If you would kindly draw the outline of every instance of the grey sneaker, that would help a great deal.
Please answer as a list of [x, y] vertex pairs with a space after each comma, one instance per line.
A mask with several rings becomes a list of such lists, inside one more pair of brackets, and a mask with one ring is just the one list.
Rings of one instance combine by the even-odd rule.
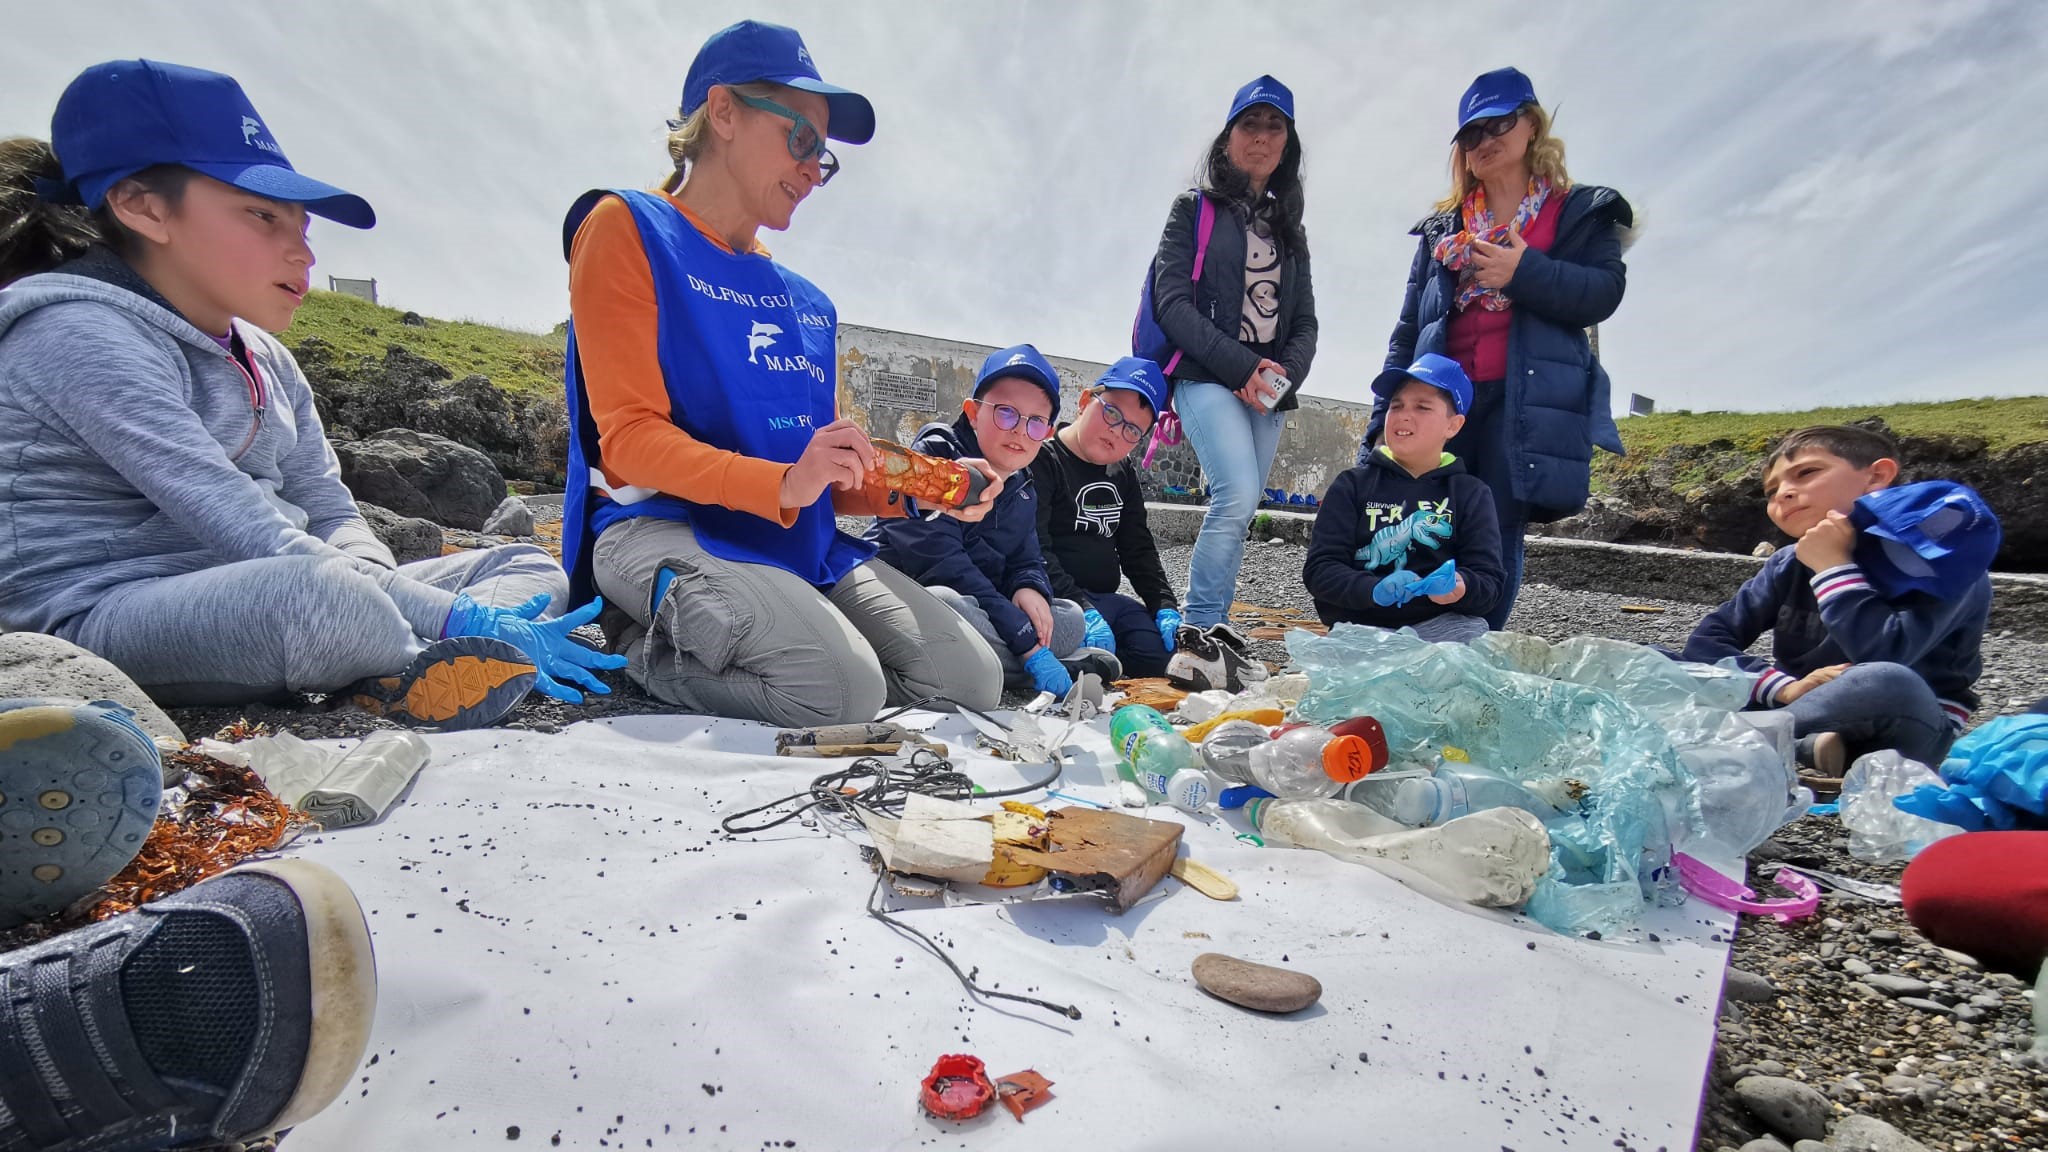
[[1095, 674], [1104, 685], [1123, 678], [1123, 670], [1119, 659], [1112, 653], [1104, 649], [1084, 646], [1077, 648], [1059, 663], [1076, 679], [1085, 674]]
[[106, 883], [139, 853], [153, 824], [162, 796], [161, 762], [155, 743], [134, 722], [130, 710], [114, 702], [32, 698], [0, 700], [0, 929], [59, 912]]
[[376, 1000], [375, 961], [363, 913], [344, 881], [325, 867], [304, 860], [277, 860], [236, 869], [153, 904], [0, 957], [0, 1150], [116, 1152], [247, 1140], [299, 1124], [325, 1107], [346, 1087], [366, 1047]]

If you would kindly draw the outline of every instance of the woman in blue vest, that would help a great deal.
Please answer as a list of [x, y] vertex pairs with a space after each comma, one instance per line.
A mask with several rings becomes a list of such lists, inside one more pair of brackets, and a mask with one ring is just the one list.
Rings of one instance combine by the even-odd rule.
[[[1180, 426], [1197, 453], [1209, 490], [1209, 503], [1191, 559], [1183, 626], [1203, 631], [1224, 622], [1234, 594], [1249, 524], [1260, 502], [1287, 410], [1293, 410], [1314, 358], [1318, 332], [1303, 219], [1302, 152], [1290, 89], [1270, 76], [1262, 76], [1237, 91], [1225, 126], [1210, 146], [1198, 171], [1198, 186], [1176, 198], [1155, 257], [1152, 288], [1156, 323], [1180, 354], [1172, 365], [1173, 403]], [[1196, 281], [1195, 260], [1204, 198], [1211, 201], [1214, 219]]]
[[[774, 261], [756, 239], [759, 229], [785, 230], [799, 204], [838, 170], [827, 139], [864, 144], [873, 134], [874, 114], [867, 99], [824, 82], [794, 29], [745, 20], [711, 36], [692, 63], [669, 144], [677, 173], [662, 191], [594, 191], [579, 199], [565, 222], [572, 310], [567, 383], [572, 421], [563, 552], [573, 587], [604, 590], [609, 643], [629, 657], [628, 673], [651, 695], [696, 712], [753, 719], [788, 727], [868, 721], [883, 707], [940, 695], [971, 708], [992, 709], [1001, 697], [1002, 673], [994, 653], [958, 614], [874, 556], [873, 546], [835, 530], [834, 514], [903, 515], [894, 495], [863, 482], [878, 457], [861, 427], [836, 417], [836, 309], [822, 290]], [[971, 521], [984, 516], [1001, 484], [990, 471], [989, 499], [952, 515]]]
[[[1411, 233], [1420, 237], [1399, 320], [1389, 341], [1386, 367], [1406, 367], [1421, 353], [1433, 352], [1457, 359], [1476, 388], [1463, 430], [1446, 447], [1494, 492], [1508, 582], [1487, 621], [1496, 631], [1506, 624], [1523, 576], [1524, 527], [1576, 513], [1588, 499], [1593, 447], [1623, 451], [1609, 408], [1609, 383], [1585, 331], [1615, 313], [1626, 287], [1623, 255], [1633, 223], [1631, 206], [1613, 189], [1572, 183], [1565, 170], [1563, 148], [1524, 73], [1509, 67], [1478, 76], [1462, 97], [1451, 153], [1451, 191]], [[1358, 454], [1362, 464], [1379, 436], [1387, 401], [1378, 399]]]

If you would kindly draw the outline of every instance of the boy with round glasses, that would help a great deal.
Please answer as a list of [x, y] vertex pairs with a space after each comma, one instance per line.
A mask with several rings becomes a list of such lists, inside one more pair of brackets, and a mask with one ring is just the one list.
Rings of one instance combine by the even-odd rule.
[[[1149, 359], [1125, 356], [1082, 394], [1076, 419], [1059, 427], [1030, 467], [1037, 503], [1037, 534], [1054, 594], [1083, 607], [1086, 645], [1114, 652], [1128, 677], [1162, 677], [1182, 618], [1148, 524], [1137, 470], [1129, 458], [1167, 404], [1168, 384], [1162, 368]], [[1117, 591], [1127, 576], [1136, 599]]]
[[982, 458], [1005, 481], [992, 509], [977, 524], [944, 517], [927, 519], [913, 501], [906, 519], [878, 519], [866, 537], [878, 546], [880, 560], [907, 574], [965, 619], [993, 647], [1009, 687], [1027, 686], [1062, 696], [1071, 689], [1073, 672], [1086, 669], [1111, 678], [1122, 674], [1112, 654], [1083, 646], [1086, 623], [1081, 605], [1056, 597], [1039, 547], [1037, 501], [1029, 470], [1043, 443], [1052, 436], [1059, 405], [1059, 377], [1050, 362], [1032, 345], [1022, 344], [991, 353], [982, 365], [972, 396], [951, 424], [934, 422], [920, 431], [913, 449], [943, 459]]

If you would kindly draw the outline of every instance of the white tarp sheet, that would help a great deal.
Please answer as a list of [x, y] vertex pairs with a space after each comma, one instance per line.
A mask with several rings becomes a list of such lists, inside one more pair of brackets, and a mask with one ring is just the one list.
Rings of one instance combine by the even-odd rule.
[[[838, 762], [773, 757], [771, 728], [670, 715], [585, 723], [553, 735], [489, 731], [431, 737], [434, 757], [408, 798], [379, 825], [305, 838], [291, 850], [346, 875], [370, 915], [382, 981], [371, 1058], [342, 1100], [289, 1138], [290, 1151], [504, 1146], [516, 1126], [518, 1144], [577, 1148], [1370, 1149], [1690, 1149], [1728, 951], [1730, 916], [1696, 903], [1652, 912], [1644, 926], [1657, 943], [1567, 940], [1518, 917], [1446, 908], [1371, 870], [1311, 852], [1241, 844], [1227, 824], [1189, 819], [1183, 851], [1235, 880], [1241, 899], [1219, 904], [1167, 878], [1158, 897], [1120, 917], [1087, 900], [912, 910], [903, 914], [985, 982], [1081, 1008], [1079, 1022], [1002, 1001], [977, 1006], [938, 960], [863, 912], [873, 878], [853, 842], [792, 824], [752, 839], [724, 839], [719, 818], [800, 788]], [[1054, 1081], [1052, 1101], [1017, 1122], [998, 1106], [962, 1126], [922, 1116], [916, 1087], [937, 1056], [977, 1054], [993, 1076], [1031, 1068]], [[1302, 970], [1323, 982], [1322, 1003], [1292, 1017], [1262, 1017], [1208, 998], [1192, 983], [1190, 961], [1209, 950]], [[1112, 797], [1106, 719], [1068, 741], [1084, 752], [1061, 787], [1095, 799]], [[970, 754], [972, 731], [950, 716], [933, 729], [985, 787], [1010, 787], [1043, 771]]]

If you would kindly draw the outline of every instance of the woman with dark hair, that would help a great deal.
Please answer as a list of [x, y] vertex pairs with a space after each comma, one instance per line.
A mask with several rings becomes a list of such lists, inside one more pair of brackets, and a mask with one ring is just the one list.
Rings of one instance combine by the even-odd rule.
[[1180, 354], [1171, 360], [1175, 412], [1199, 459], [1209, 488], [1209, 505], [1192, 556], [1183, 630], [1205, 631], [1223, 623], [1233, 597], [1248, 528], [1273, 460], [1282, 424], [1311, 368], [1318, 334], [1303, 217], [1302, 146], [1295, 125], [1292, 93], [1272, 76], [1262, 76], [1237, 91], [1225, 126], [1209, 148], [1197, 174], [1197, 186], [1176, 198], [1155, 257], [1152, 286], [1156, 323]]
[[[1592, 448], [1623, 451], [1609, 408], [1609, 383], [1585, 330], [1613, 315], [1625, 290], [1624, 252], [1633, 224], [1632, 207], [1612, 188], [1573, 184], [1565, 171], [1564, 148], [1524, 73], [1508, 67], [1478, 76], [1463, 96], [1451, 151], [1451, 191], [1411, 232], [1420, 238], [1399, 320], [1390, 338], [1385, 367], [1401, 368], [1428, 351], [1455, 358], [1476, 386], [1464, 428], [1446, 447], [1494, 492], [1508, 582], [1487, 621], [1496, 631], [1506, 623], [1522, 578], [1524, 527], [1576, 513], [1588, 499]], [[1382, 429], [1387, 402], [1378, 400], [1358, 456], [1362, 464]]]

